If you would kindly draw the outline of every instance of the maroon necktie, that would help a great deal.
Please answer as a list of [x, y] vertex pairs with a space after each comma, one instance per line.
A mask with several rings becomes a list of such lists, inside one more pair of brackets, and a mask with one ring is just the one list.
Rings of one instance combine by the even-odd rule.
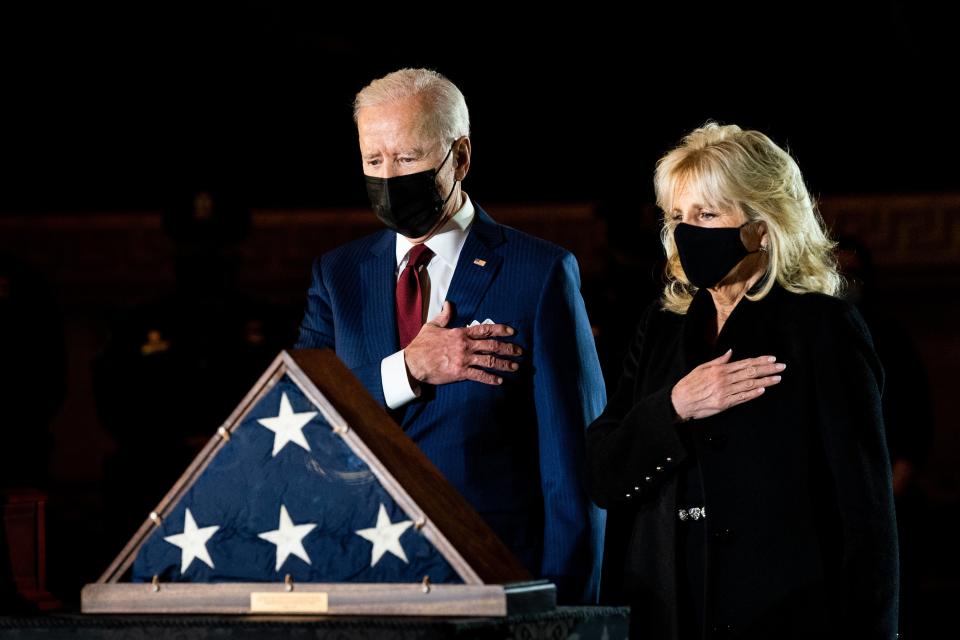
[[397, 283], [396, 294], [397, 317], [399, 334], [400, 348], [405, 348], [418, 334], [423, 324], [424, 305], [423, 282], [426, 278], [425, 267], [434, 254], [425, 244], [414, 245], [409, 254], [407, 264], [400, 275]]

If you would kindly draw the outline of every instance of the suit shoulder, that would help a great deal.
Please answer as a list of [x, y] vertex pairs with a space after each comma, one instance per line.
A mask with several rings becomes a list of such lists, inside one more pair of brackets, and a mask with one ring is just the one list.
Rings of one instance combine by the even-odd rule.
[[356, 263], [368, 257], [375, 246], [387, 240], [385, 236], [393, 233], [387, 230], [381, 230], [368, 235], [351, 241], [330, 250], [322, 254], [319, 259], [324, 266], [332, 266]]
[[511, 252], [520, 255], [526, 260], [541, 263], [552, 263], [574, 255], [570, 251], [554, 243], [506, 225], [501, 225], [507, 246]]

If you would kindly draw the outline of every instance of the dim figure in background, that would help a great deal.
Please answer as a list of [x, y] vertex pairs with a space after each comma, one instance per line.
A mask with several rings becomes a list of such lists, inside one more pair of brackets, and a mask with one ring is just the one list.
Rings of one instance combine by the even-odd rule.
[[268, 307], [241, 291], [239, 284], [240, 245], [248, 233], [251, 217], [242, 199], [223, 189], [186, 189], [171, 196], [164, 215], [164, 229], [174, 244], [174, 291], [147, 295], [135, 305], [115, 310], [107, 345], [93, 363], [94, 391], [98, 416], [117, 447], [104, 466], [104, 489], [109, 537], [104, 546], [108, 549], [122, 545], [143, 521], [279, 351], [285, 342], [273, 338]]
[[5, 518], [13, 494], [50, 490], [49, 460], [52, 447], [51, 423], [64, 404], [67, 387], [67, 366], [63, 317], [51, 286], [38, 271], [14, 256], [0, 252], [0, 396], [0, 405], [4, 409], [0, 421], [0, 558], [0, 614], [37, 613], [36, 603], [29, 600], [18, 591], [16, 578], [23, 583], [36, 574], [23, 574], [24, 557], [36, 561], [35, 570], [43, 570], [41, 558], [37, 558], [37, 535], [47, 536], [47, 530], [36, 530], [37, 524], [24, 525], [24, 509], [18, 508], [18, 517]]
[[871, 333], [879, 357], [884, 367], [885, 381], [882, 402], [885, 427], [893, 474], [893, 487], [896, 505], [900, 558], [900, 631], [907, 639], [919, 632], [917, 610], [920, 594], [919, 570], [923, 553], [922, 535], [927, 509], [925, 497], [916, 482], [917, 473], [925, 466], [933, 440], [933, 412], [927, 373], [914, 343], [906, 329], [894, 318], [877, 293], [877, 277], [871, 254], [865, 245], [848, 235], [838, 238], [837, 254], [839, 267], [847, 283], [846, 298], [858, 308]]
[[908, 333], [879, 301], [876, 291], [876, 274], [870, 251], [861, 243], [852, 237], [840, 237], [838, 241], [837, 253], [839, 268], [847, 283], [845, 298], [856, 306], [870, 330], [878, 354], [884, 366], [885, 382], [882, 402], [888, 444], [893, 471], [893, 487], [895, 496], [899, 499], [911, 492], [916, 472], [925, 464], [933, 439], [933, 418], [927, 374], [919, 354]]
[[584, 296], [590, 318], [593, 322], [598, 354], [607, 388], [612, 389], [619, 379], [624, 351], [634, 335], [637, 319], [650, 302], [659, 298], [662, 288], [664, 259], [659, 230], [659, 216], [652, 215], [636, 201], [635, 193], [628, 193], [626, 197], [616, 195], [598, 207], [598, 215], [605, 221], [606, 237], [603, 269], [584, 284]]
[[654, 187], [664, 216], [662, 237], [667, 259], [667, 284], [661, 298], [643, 313], [615, 395], [588, 433], [588, 463], [592, 497], [609, 510], [602, 599], [632, 605], [632, 632], [636, 638], [894, 638], [897, 630], [897, 542], [890, 469], [880, 404], [883, 371], [864, 322], [852, 305], [836, 296], [841, 286], [830, 242], [794, 160], [762, 133], [710, 123], [694, 131], [658, 162]]
[[472, 164], [469, 116], [462, 92], [441, 74], [425, 69], [403, 69], [372, 82], [356, 96], [355, 111], [363, 173], [373, 210], [387, 229], [333, 250], [315, 261], [297, 348], [331, 348], [487, 522], [532, 573], [555, 581], [560, 602], [594, 602], [597, 594], [603, 517], [586, 495], [584, 470], [585, 428], [601, 411], [606, 393], [580, 290], [579, 269], [572, 254], [556, 246], [497, 223], [460, 187]]
[[50, 424], [62, 406], [66, 395], [67, 369], [63, 317], [52, 289], [42, 275], [25, 263], [10, 255], [0, 254], [0, 363], [0, 400], [4, 413], [0, 421], [0, 434], [3, 444], [0, 448], [0, 489], [48, 489], [48, 466], [52, 445]]

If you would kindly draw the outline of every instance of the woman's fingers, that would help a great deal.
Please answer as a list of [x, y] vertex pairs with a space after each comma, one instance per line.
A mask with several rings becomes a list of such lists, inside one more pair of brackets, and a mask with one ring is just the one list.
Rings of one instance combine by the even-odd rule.
[[739, 393], [751, 391], [760, 388], [768, 387], [777, 384], [781, 381], [781, 376], [777, 375], [773, 375], [759, 378], [751, 378], [737, 382], [731, 385], [728, 390], [728, 395], [734, 395]]
[[780, 373], [786, 369], [785, 363], [776, 363], [776, 356], [762, 356], [729, 362], [733, 350], [729, 350], [721, 356], [704, 363], [678, 382], [670, 396], [677, 414], [682, 419], [707, 417], [756, 398], [763, 394], [765, 388], [779, 383], [781, 379]]
[[763, 395], [765, 387], [761, 386], [752, 389], [728, 395], [726, 408], [730, 408], [757, 398]]
[[753, 379], [777, 375], [784, 371], [787, 366], [783, 363], [768, 364], [751, 365], [738, 370], [731, 373], [727, 373], [729, 381], [734, 383], [749, 379]]
[[752, 367], [757, 367], [773, 365], [776, 361], [776, 356], [759, 356], [761, 357], [749, 358], [728, 363], [724, 368], [727, 373], [737, 372]]

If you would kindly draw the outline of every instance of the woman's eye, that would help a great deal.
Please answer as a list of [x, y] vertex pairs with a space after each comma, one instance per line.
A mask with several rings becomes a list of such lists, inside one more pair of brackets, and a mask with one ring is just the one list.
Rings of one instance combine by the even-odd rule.
[[702, 211], [700, 214], [700, 218], [710, 219], [714, 218], [718, 215], [714, 213], [706, 211]]

